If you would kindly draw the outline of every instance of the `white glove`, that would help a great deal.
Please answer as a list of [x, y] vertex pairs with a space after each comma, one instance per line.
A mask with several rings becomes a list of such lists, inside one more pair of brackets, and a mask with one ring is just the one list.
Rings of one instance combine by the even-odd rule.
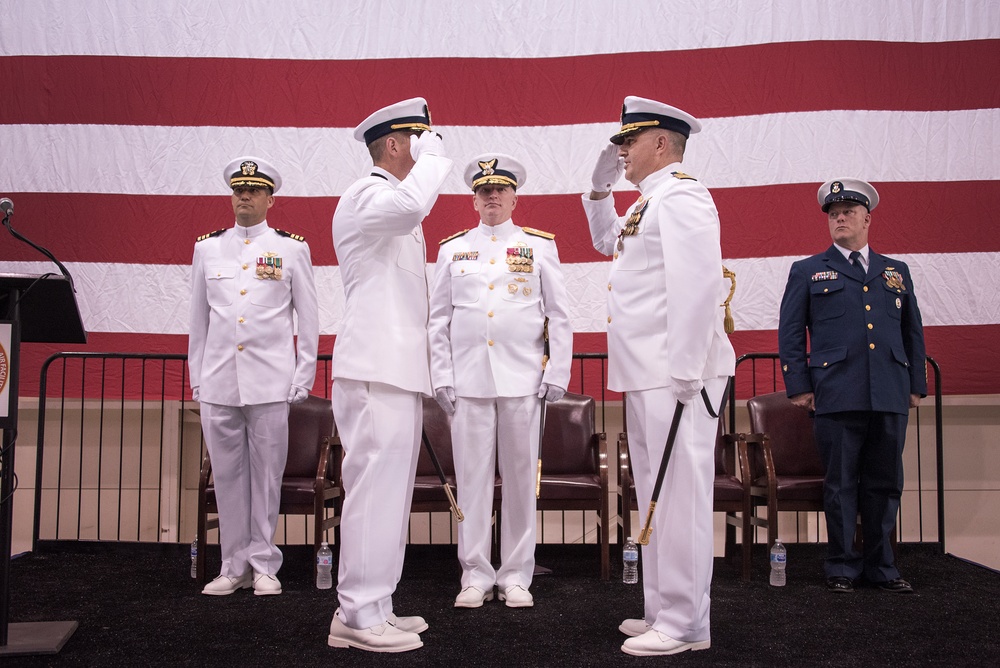
[[671, 382], [675, 396], [681, 403], [686, 405], [695, 397], [699, 395], [704, 385], [702, 379], [692, 380], [684, 380], [671, 378]]
[[410, 153], [415, 162], [423, 155], [432, 155], [444, 157], [445, 153], [442, 138], [435, 133], [430, 131], [426, 131], [418, 135], [411, 135], [410, 140]]
[[197, 387], [197, 386], [192, 388], [192, 400], [196, 402], [200, 402], [200, 387]]
[[592, 176], [592, 188], [594, 192], [610, 192], [615, 184], [620, 180], [624, 172], [624, 160], [618, 155], [619, 146], [609, 143], [599, 155]]
[[539, 398], [544, 398], [546, 402], [555, 402], [560, 400], [565, 394], [566, 390], [563, 388], [545, 383], [541, 383], [538, 395]]
[[307, 389], [303, 387], [295, 385], [291, 385], [287, 400], [288, 404], [297, 404], [305, 401], [309, 394]]
[[435, 389], [435, 398], [438, 403], [446, 414], [450, 416], [455, 414], [455, 403], [456, 399], [454, 389], [449, 386], [439, 388]]

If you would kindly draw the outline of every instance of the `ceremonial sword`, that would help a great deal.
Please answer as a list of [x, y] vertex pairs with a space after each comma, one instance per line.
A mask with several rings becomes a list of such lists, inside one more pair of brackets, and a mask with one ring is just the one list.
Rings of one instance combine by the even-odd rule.
[[443, 488], [451, 506], [451, 510], [458, 522], [464, 521], [464, 516], [453, 494], [451, 487], [446, 478], [444, 471], [428, 438], [425, 430], [422, 430], [422, 440], [434, 467], [441, 482]]

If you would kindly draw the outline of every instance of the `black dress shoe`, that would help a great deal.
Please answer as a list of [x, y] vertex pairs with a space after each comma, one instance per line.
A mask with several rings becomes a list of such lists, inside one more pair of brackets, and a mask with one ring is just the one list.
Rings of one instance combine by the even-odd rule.
[[850, 593], [854, 591], [854, 587], [852, 579], [844, 576], [833, 576], [826, 579], [826, 588], [833, 593]]
[[883, 590], [893, 593], [901, 593], [908, 594], [914, 591], [911, 585], [905, 580], [901, 578], [897, 578], [882, 583], [878, 583], [878, 587]]

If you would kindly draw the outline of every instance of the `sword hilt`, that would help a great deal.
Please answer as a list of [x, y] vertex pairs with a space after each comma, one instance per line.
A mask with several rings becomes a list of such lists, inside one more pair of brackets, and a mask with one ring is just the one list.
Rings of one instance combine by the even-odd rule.
[[455, 517], [457, 522], [461, 522], [464, 520], [464, 516], [453, 494], [450, 484], [444, 483], [443, 487], [451, 506], [451, 510]]
[[649, 506], [644, 525], [638, 537], [637, 544], [648, 546], [652, 531], [652, 520], [656, 504], [656, 502], [652, 501]]

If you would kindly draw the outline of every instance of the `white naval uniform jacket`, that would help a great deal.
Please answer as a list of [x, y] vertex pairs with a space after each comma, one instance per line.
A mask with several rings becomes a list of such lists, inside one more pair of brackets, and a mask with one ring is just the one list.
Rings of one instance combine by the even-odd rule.
[[[247, 229], [238, 225], [219, 234], [203, 238], [194, 245], [189, 345], [189, 365], [192, 387], [200, 387], [200, 401], [227, 406], [242, 406], [286, 401], [292, 384], [311, 389], [315, 376], [319, 331], [317, 298], [308, 243], [269, 229], [266, 220]], [[281, 278], [258, 278], [257, 265], [277, 265], [280, 260]], [[293, 311], [298, 319], [298, 340], [297, 353], [294, 339]]]
[[421, 224], [435, 202], [440, 188], [451, 169], [451, 159], [424, 154], [401, 182], [382, 168], [374, 167], [371, 175], [357, 180], [341, 197], [332, 221], [333, 240], [346, 297], [344, 314], [333, 352], [333, 378], [380, 382], [405, 390], [431, 395], [427, 330], [428, 312], [428, 282], [426, 272], [426, 249]]
[[[636, 391], [669, 386], [671, 378], [686, 381], [733, 375], [735, 368], [735, 353], [723, 327], [724, 313], [720, 307], [728, 293], [728, 280], [723, 278], [719, 217], [711, 195], [702, 184], [680, 171], [681, 163], [674, 163], [646, 177], [638, 186], [642, 196], [622, 218], [615, 215], [613, 195], [597, 201], [582, 195], [595, 249], [612, 258], [607, 295], [609, 366], [608, 388], [614, 391]], [[633, 235], [621, 234], [630, 215], [638, 210], [641, 214]]]
[[[432, 357], [432, 380], [434, 388], [452, 386], [458, 396], [479, 398], [516, 397], [537, 394], [541, 381], [565, 389], [569, 383], [572, 355], [572, 330], [568, 313], [568, 299], [555, 241], [529, 232], [509, 220], [492, 228], [482, 223], [477, 228], [446, 241], [440, 247], [431, 297], [430, 332]], [[543, 373], [543, 327], [546, 316], [549, 320], [550, 357]], [[514, 267], [528, 267], [531, 271], [515, 271]]]

